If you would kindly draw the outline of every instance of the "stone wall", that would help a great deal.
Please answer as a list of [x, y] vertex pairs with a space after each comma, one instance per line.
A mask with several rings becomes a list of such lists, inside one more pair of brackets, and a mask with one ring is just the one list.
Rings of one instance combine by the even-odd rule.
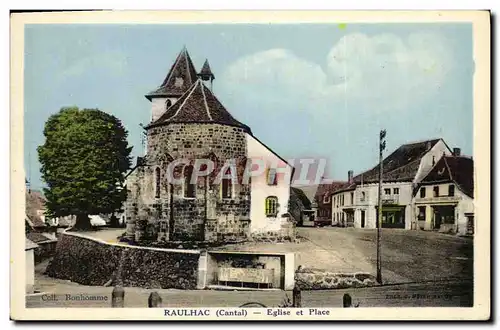
[[323, 270], [304, 268], [302, 269], [298, 269], [295, 274], [295, 279], [296, 283], [300, 289], [305, 290], [339, 289], [357, 287], [364, 287], [377, 285], [373, 275], [366, 273], [353, 273], [349, 274], [339, 273], [335, 273]]
[[[128, 197], [126, 208], [129, 238], [141, 238], [142, 234], [137, 237], [137, 221], [152, 224], [157, 232], [156, 239], [172, 241], [215, 241], [235, 237], [246, 237], [249, 229], [250, 201], [250, 185], [237, 184], [233, 186], [234, 191], [231, 199], [221, 199], [221, 186], [213, 182], [227, 159], [237, 159], [238, 177], [242, 177], [246, 162], [247, 149], [245, 131], [240, 128], [217, 124], [190, 124], [171, 124], [148, 129], [148, 150], [144, 165], [136, 169], [134, 174], [127, 181]], [[174, 159], [188, 159], [194, 163], [195, 159], [210, 158], [216, 163], [214, 174], [207, 179], [203, 177], [199, 178], [196, 185], [196, 198], [184, 198], [183, 184], [172, 184], [166, 180], [167, 167]], [[160, 196], [156, 196], [155, 172], [158, 167], [161, 173]], [[179, 165], [173, 173], [176, 178], [182, 178], [182, 169]], [[139, 232], [146, 225], [140, 225]]]
[[99, 286], [120, 284], [124, 286], [154, 288], [197, 289], [199, 251], [189, 251], [148, 248], [111, 244], [74, 233], [65, 233], [59, 240], [54, 258], [47, 268], [46, 274], [52, 277], [73, 281], [85, 285]]

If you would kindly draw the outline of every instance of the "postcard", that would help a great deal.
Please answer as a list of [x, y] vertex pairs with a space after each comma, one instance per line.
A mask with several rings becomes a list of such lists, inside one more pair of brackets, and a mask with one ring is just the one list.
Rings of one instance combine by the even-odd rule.
[[15, 320], [217, 320], [329, 321], [342, 320], [488, 320], [490, 316], [490, 13], [486, 11], [248, 11], [136, 11], [69, 12], [12, 13], [11, 21], [11, 318]]

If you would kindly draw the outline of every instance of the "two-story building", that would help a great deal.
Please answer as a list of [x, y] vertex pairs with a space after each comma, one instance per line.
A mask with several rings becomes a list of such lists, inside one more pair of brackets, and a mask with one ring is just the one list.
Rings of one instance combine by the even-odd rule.
[[332, 224], [341, 227], [354, 227], [354, 206], [356, 205], [355, 200], [355, 191], [356, 185], [353, 180], [353, 171], [348, 171], [348, 182], [343, 182], [334, 187], [331, 194], [332, 210], [331, 217], [332, 215]]
[[453, 155], [442, 157], [414, 190], [414, 208], [415, 220], [418, 224], [418, 229], [429, 230], [434, 230], [442, 232], [455, 233], [462, 235], [474, 234], [474, 199], [473, 159], [461, 156], [459, 149], [454, 149]]
[[314, 217], [316, 222], [323, 224], [329, 223], [332, 225], [336, 225], [335, 218], [333, 215], [333, 198], [332, 194], [340, 189], [348, 183], [344, 181], [333, 181], [335, 182], [319, 184], [315, 194], [313, 202], [313, 207], [316, 211]]
[[[412, 200], [414, 187], [425, 177], [440, 158], [444, 155], [451, 155], [451, 150], [441, 138], [405, 144], [401, 146], [383, 160], [382, 209], [382, 228], [394, 228], [417, 229], [417, 224], [413, 220]], [[378, 212], [379, 166], [378, 164], [372, 168], [354, 177], [351, 183], [332, 193], [333, 202], [332, 209], [333, 223], [338, 218], [339, 223], [358, 228], [376, 228]]]

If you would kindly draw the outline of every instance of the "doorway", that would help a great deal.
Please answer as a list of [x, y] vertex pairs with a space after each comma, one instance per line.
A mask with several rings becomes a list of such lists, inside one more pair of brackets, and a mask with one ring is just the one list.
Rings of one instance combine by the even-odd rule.
[[433, 227], [434, 230], [440, 230], [443, 225], [448, 225], [445, 227], [449, 227], [449, 225], [454, 225], [455, 223], [455, 206], [446, 205], [444, 206], [434, 206], [433, 209], [434, 216], [433, 219], [434, 220]]
[[467, 222], [467, 234], [469, 235], [473, 235], [474, 233], [474, 215], [472, 214], [466, 214]]
[[365, 226], [365, 211], [363, 210], [361, 210], [361, 228], [364, 228]]

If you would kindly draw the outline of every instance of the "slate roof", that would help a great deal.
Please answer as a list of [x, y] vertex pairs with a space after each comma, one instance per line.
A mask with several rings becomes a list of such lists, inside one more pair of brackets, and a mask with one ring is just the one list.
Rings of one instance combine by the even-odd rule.
[[318, 188], [315, 195], [315, 200], [318, 206], [318, 208], [326, 207], [331, 205], [331, 198], [329, 203], [324, 203], [323, 200], [325, 195], [331, 195], [331, 194], [339, 191], [348, 187], [353, 184], [343, 181], [334, 181], [334, 182], [327, 184], [322, 184], [318, 185]]
[[421, 185], [431, 184], [453, 182], [467, 195], [472, 198], [474, 194], [474, 188], [473, 169], [474, 165], [472, 159], [467, 157], [453, 156], [443, 156], [421, 182], [415, 190], [417, 192]]
[[[383, 160], [383, 181], [388, 182], [398, 182], [413, 181], [418, 170], [422, 158], [440, 139], [433, 139], [413, 143], [405, 144], [401, 146]], [[373, 168], [354, 177], [354, 181], [357, 183], [364, 182], [362, 183], [378, 182], [379, 170], [379, 166], [377, 165], [373, 167]]]
[[46, 225], [42, 217], [38, 214], [38, 210], [45, 210], [45, 199], [41, 193], [41, 192], [34, 190], [26, 191], [25, 197], [25, 201], [26, 215], [28, 222], [34, 227], [43, 227]]
[[301, 190], [308, 199], [312, 202], [314, 199], [316, 192], [318, 188], [318, 185], [298, 185], [293, 187]]
[[208, 60], [209, 59], [205, 60], [205, 61], [201, 70], [199, 73], [199, 76], [208, 76], [212, 78], [213, 79], [215, 79], [215, 77], [211, 69], [209, 64]]
[[157, 120], [146, 127], [147, 128], [172, 123], [218, 123], [242, 128], [251, 134], [250, 128], [237, 120], [230, 114], [210, 90], [204, 84], [200, 78], [177, 100], [177, 102], [168, 108]]
[[304, 192], [300, 189], [295, 187], [290, 187], [290, 198], [293, 198], [301, 203], [303, 207], [303, 209], [310, 210], [311, 208], [311, 202]]
[[28, 232], [30, 233], [26, 233], [26, 238], [33, 242], [38, 244], [46, 242], [51, 242], [56, 241], [56, 240], [47, 236], [42, 233], [34, 232]]
[[348, 183], [350, 182], [343, 182], [333, 187], [329, 192], [332, 196], [334, 194], [343, 192], [353, 190], [356, 188], [357, 184], [354, 182]]
[[160, 87], [146, 95], [146, 98], [150, 100], [155, 97], [165, 97], [169, 96], [176, 97], [180, 96], [187, 91], [196, 80], [197, 78], [197, 72], [186, 48], [184, 47], [179, 54]]
[[31, 241], [27, 238], [25, 238], [25, 250], [28, 250], [37, 248], [38, 246], [37, 244]]

